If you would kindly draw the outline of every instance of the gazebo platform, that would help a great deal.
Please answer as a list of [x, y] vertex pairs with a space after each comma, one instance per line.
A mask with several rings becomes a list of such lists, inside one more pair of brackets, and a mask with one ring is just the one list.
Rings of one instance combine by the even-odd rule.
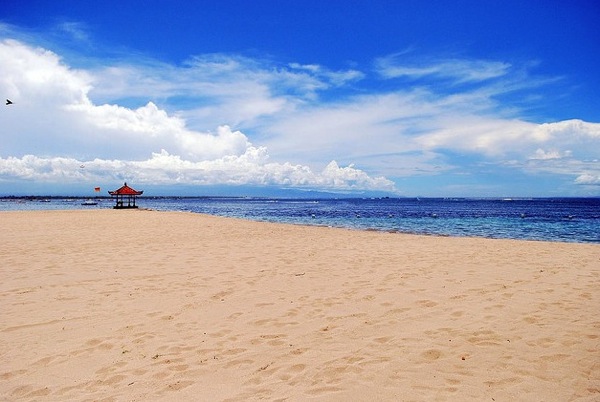
[[110, 191], [108, 192], [111, 196], [116, 197], [116, 203], [113, 209], [126, 209], [139, 208], [136, 204], [136, 197], [142, 195], [144, 191], [139, 191], [135, 190], [127, 185], [127, 183], [124, 183], [124, 186], [114, 191]]

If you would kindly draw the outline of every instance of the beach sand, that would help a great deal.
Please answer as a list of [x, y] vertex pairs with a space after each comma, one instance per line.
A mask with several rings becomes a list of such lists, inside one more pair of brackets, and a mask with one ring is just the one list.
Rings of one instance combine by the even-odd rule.
[[75, 401], [244, 401], [249, 400], [402, 401], [600, 401], [600, 245], [439, 237], [263, 223], [186, 213], [133, 210], [70, 211], [1, 212], [0, 255], [2, 278], [0, 293], [0, 400]]

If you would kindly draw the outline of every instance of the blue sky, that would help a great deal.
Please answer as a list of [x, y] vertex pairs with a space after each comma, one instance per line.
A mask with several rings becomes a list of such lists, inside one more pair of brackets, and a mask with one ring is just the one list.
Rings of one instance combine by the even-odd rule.
[[0, 6], [0, 95], [15, 102], [0, 109], [0, 195], [43, 193], [89, 194], [97, 185], [107, 190], [119, 187], [123, 181], [152, 194], [264, 194], [309, 194], [318, 191], [350, 196], [366, 195], [511, 197], [522, 196], [600, 196], [600, 5], [595, 1], [359, 1], [355, 0], [307, 1], [56, 1], [5, 1]]

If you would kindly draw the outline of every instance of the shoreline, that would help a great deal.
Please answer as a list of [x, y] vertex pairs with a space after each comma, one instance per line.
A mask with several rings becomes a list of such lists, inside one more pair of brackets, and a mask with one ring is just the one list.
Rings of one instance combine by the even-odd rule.
[[[579, 244], [600, 245], [600, 242], [596, 241], [573, 240], [569, 239], [563, 240], [557, 240], [533, 238], [515, 238], [484, 236], [470, 235], [429, 233], [425, 232], [405, 231], [393, 229], [366, 227], [337, 226], [324, 224], [315, 224], [304, 222], [277, 222], [245, 217], [239, 217], [211, 214], [202, 212], [179, 210], [163, 210], [146, 207], [139, 207], [131, 210], [146, 211], [162, 213], [186, 213], [219, 218], [229, 219], [260, 223], [309, 227], [337, 229], [363, 232], [384, 233], [411, 236], [450, 238], [479, 239], [506, 241], [537, 242], [564, 244]], [[61, 212], [84, 211], [88, 212], [99, 211], [112, 211], [113, 208], [83, 208], [61, 209], [43, 209], [21, 210], [0, 210], [0, 216], [4, 213], [56, 212]]]
[[5, 362], [0, 372], [0, 400], [163, 400], [250, 400], [263, 399], [316, 400], [594, 400], [600, 396], [600, 347], [600, 247], [596, 244], [419, 235], [264, 222], [187, 212], [139, 210], [133, 211], [93, 210], [11, 211], [1, 215], [0, 254], [4, 266], [0, 297], [3, 318], [0, 333], [0, 354]]

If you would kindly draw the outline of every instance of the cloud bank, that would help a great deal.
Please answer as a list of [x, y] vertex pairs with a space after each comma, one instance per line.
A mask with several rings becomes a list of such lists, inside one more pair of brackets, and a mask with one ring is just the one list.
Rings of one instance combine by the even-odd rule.
[[[131, 68], [109, 68], [100, 72], [76, 70], [68, 67], [56, 54], [44, 49], [31, 47], [14, 40], [5, 40], [0, 45], [0, 54], [4, 60], [0, 85], [3, 93], [9, 93], [15, 104], [3, 111], [6, 130], [4, 135], [7, 139], [0, 148], [0, 180], [33, 180], [48, 182], [104, 181], [126, 177], [137, 182], [159, 185], [180, 184], [214, 185], [219, 184], [284, 186], [328, 190], [358, 190], [395, 191], [394, 183], [382, 177], [373, 177], [352, 166], [341, 167], [332, 160], [319, 173], [307, 166], [285, 162], [270, 162], [267, 147], [254, 147], [246, 135], [225, 125], [219, 126], [215, 133], [198, 131], [188, 127], [185, 118], [170, 114], [151, 101], [135, 109], [108, 103], [97, 105], [90, 98], [90, 92], [98, 85], [109, 90], [100, 90], [101, 96], [123, 96], [129, 93], [144, 97], [144, 91], [136, 91], [131, 86], [144, 86], [126, 76], [142, 76]], [[241, 120], [275, 112], [286, 100], [269, 99], [260, 94], [269, 89], [259, 81], [278, 82], [291, 80], [302, 83], [303, 96], [309, 96], [319, 82], [301, 73], [296, 77], [289, 73], [277, 73], [273, 76], [260, 78], [256, 71], [240, 72], [239, 61], [212, 58], [204, 61], [195, 60], [192, 64], [204, 71], [207, 63], [211, 63], [215, 69], [234, 74], [239, 82], [248, 81], [232, 89], [229, 83], [218, 87], [210, 75], [200, 77], [190, 71], [189, 80], [205, 79], [197, 90], [203, 94], [203, 88], [215, 86], [210, 93], [213, 104], [223, 103], [237, 111]], [[158, 87], [160, 96], [176, 95], [181, 84], [176, 81], [161, 81], [148, 74], [147, 79], [157, 84], [144, 85], [146, 89]], [[328, 73], [329, 78], [338, 83], [353, 78], [353, 74]], [[122, 76], [127, 85], [116, 89], [108, 83], [113, 76]], [[245, 111], [234, 106], [243, 99], [250, 105]], [[255, 102], [244, 95], [264, 97]]]
[[[574, 186], [597, 188], [600, 182], [600, 124], [575, 119], [537, 124], [519, 117], [519, 110], [498, 100], [545, 84], [547, 80], [528, 76], [521, 67], [498, 61], [458, 59], [428, 59], [419, 63], [397, 54], [375, 60], [371, 69], [333, 71], [319, 65], [295, 63], [279, 64], [271, 60], [219, 54], [195, 56], [178, 66], [149, 59], [120, 58], [113, 61], [87, 59], [84, 67], [74, 68], [53, 51], [12, 39], [0, 41], [0, 91], [16, 103], [1, 110], [2, 132], [0, 147], [0, 181], [67, 182], [123, 180], [154, 185], [254, 185], [338, 191], [381, 191], [407, 193], [397, 183], [408, 177], [469, 174], [482, 166], [529, 175], [550, 174], [568, 178]], [[382, 80], [386, 90], [366, 91], [360, 84], [366, 80]]]

